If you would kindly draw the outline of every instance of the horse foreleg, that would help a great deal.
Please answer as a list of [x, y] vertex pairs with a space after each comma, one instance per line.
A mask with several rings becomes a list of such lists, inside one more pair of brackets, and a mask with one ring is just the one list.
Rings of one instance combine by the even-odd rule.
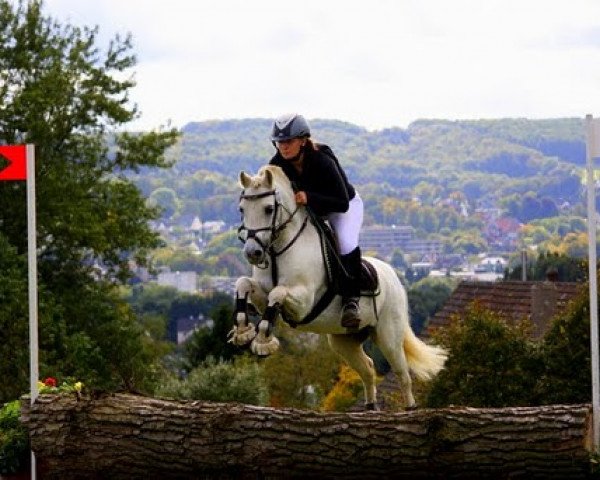
[[252, 304], [263, 309], [266, 302], [266, 293], [257, 282], [248, 277], [240, 277], [236, 282], [236, 301], [234, 315], [234, 324], [232, 329], [229, 333], [229, 342], [238, 345], [244, 345], [250, 343], [256, 335], [256, 328], [249, 320], [249, 309], [252, 309]]
[[372, 359], [366, 355], [362, 347], [362, 341], [351, 335], [345, 335], [329, 334], [328, 339], [331, 349], [345, 360], [351, 368], [357, 372], [363, 383], [365, 398], [365, 409], [374, 410], [377, 408], [376, 389], [376, 373]]
[[279, 341], [272, 333], [276, 318], [280, 310], [279, 304], [272, 305], [268, 305], [257, 328], [257, 333], [251, 344], [251, 350], [256, 354], [262, 356], [266, 356], [275, 352], [279, 347]]
[[308, 305], [312, 305], [313, 300], [308, 289], [304, 286], [298, 285], [291, 287], [280, 285], [269, 292], [267, 306], [262, 319], [258, 325], [258, 332], [251, 345], [252, 351], [259, 355], [268, 355], [275, 352], [279, 347], [279, 341], [272, 333], [275, 321], [282, 308], [294, 318], [302, 307]]
[[269, 355], [275, 352], [279, 347], [279, 340], [272, 334], [275, 322], [277, 317], [280, 312], [281, 306], [288, 295], [288, 289], [283, 286], [278, 286], [269, 292], [267, 305], [262, 318], [257, 327], [257, 336], [252, 340], [251, 349], [255, 354], [263, 356]]

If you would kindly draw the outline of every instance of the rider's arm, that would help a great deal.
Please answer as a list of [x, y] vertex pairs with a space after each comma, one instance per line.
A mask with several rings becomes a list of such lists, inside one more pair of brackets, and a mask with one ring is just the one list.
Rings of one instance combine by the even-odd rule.
[[345, 183], [335, 162], [332, 158], [324, 154], [316, 155], [310, 174], [311, 185], [306, 187], [307, 204], [317, 215], [325, 215], [335, 212], [346, 212], [349, 207], [349, 198]]

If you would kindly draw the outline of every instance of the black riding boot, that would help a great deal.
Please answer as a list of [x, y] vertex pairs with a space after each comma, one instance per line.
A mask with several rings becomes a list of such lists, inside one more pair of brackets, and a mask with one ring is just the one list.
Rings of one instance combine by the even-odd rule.
[[346, 328], [358, 328], [360, 321], [359, 303], [360, 297], [360, 289], [359, 282], [361, 267], [361, 255], [360, 248], [358, 247], [351, 252], [345, 255], [341, 255], [341, 262], [349, 277], [344, 276], [341, 286], [343, 308], [341, 325]]

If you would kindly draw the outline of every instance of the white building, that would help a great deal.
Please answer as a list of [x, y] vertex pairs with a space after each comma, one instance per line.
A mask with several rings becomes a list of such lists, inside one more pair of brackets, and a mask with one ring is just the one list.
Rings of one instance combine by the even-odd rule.
[[177, 271], [175, 272], [162, 272], [158, 274], [157, 283], [162, 286], [170, 286], [176, 288], [177, 290], [189, 293], [196, 293], [197, 289], [197, 272], [189, 271], [181, 272]]
[[414, 228], [411, 226], [368, 226], [361, 229], [359, 237], [359, 243], [363, 251], [373, 251], [384, 257], [391, 255], [394, 249], [399, 248], [404, 249], [407, 243], [413, 239], [414, 235]]

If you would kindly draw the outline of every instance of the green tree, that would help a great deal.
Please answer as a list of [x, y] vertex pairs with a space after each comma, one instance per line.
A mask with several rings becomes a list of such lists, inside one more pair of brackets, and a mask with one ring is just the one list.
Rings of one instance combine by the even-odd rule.
[[453, 242], [453, 251], [468, 254], [470, 255], [480, 253], [486, 251], [488, 247], [480, 232], [475, 230], [461, 230], [454, 235]]
[[5, 404], [0, 410], [0, 474], [5, 475], [9, 474], [14, 474], [25, 469], [29, 469], [30, 452], [29, 433], [27, 429], [20, 420], [20, 401], [16, 400]]
[[454, 281], [449, 279], [436, 279], [427, 277], [420, 280], [411, 286], [407, 292], [411, 322], [411, 326], [416, 333], [420, 333], [426, 325], [427, 320], [437, 312], [449, 297], [454, 287]]
[[230, 360], [237, 354], [241, 353], [240, 348], [228, 342], [228, 334], [232, 327], [232, 323], [233, 309], [229, 302], [216, 307], [210, 315], [214, 323], [213, 328], [201, 328], [194, 332], [191, 338], [186, 342], [184, 352], [184, 370], [190, 371], [202, 364], [210, 357], [226, 361]]
[[[579, 282], [584, 281], [587, 277], [588, 265], [587, 261], [558, 253], [545, 252], [541, 252], [537, 258], [530, 260], [527, 271], [527, 276], [528, 280], [545, 280], [550, 276], [554, 276], [557, 281], [568, 282]], [[520, 280], [522, 277], [522, 266], [520, 261], [504, 275], [508, 279]]]
[[175, 287], [158, 285], [154, 283], [139, 285], [134, 286], [130, 291], [129, 295], [124, 297], [137, 314], [143, 314], [150, 313], [160, 315], [166, 318], [170, 311], [172, 305], [175, 300], [180, 294]]
[[[129, 102], [129, 93], [134, 84], [130, 72], [135, 63], [130, 37], [115, 37], [103, 51], [97, 44], [98, 29], [64, 24], [44, 14], [42, 0], [0, 1], [0, 144], [30, 143], [36, 145], [36, 164], [39, 286], [45, 303], [40, 303], [41, 316], [50, 315], [52, 321], [40, 322], [41, 371], [55, 376], [74, 375], [90, 385], [108, 388], [144, 386], [155, 361], [145, 343], [135, 317], [115, 292], [115, 285], [129, 276], [129, 260], [134, 259], [143, 265], [148, 250], [159, 245], [159, 238], [148, 228], [148, 221], [157, 217], [157, 211], [146, 206], [140, 191], [126, 178], [126, 172], [144, 167], [167, 167], [165, 151], [178, 137], [176, 130], [160, 130], [142, 134], [123, 132], [125, 125], [139, 116], [137, 108]], [[26, 253], [25, 183], [0, 182], [0, 203], [11, 207], [0, 210], [0, 231], [19, 257]], [[23, 362], [23, 341], [12, 339], [14, 373], [3, 382], [21, 385], [28, 368]], [[0, 331], [15, 322], [27, 322], [20, 310], [0, 316]], [[4, 271], [0, 271], [0, 285], [8, 280]]]
[[[0, 400], [5, 401], [17, 398], [21, 393], [27, 390], [28, 384], [28, 363], [29, 359], [28, 334], [27, 267], [26, 259], [22, 255], [18, 255], [15, 247], [11, 246], [0, 231], [0, 359], [0, 374], [4, 380], [0, 385]], [[44, 292], [40, 292], [40, 316], [39, 321], [41, 325], [47, 325], [52, 317], [51, 310], [51, 305]]]
[[188, 376], [181, 380], [174, 378], [164, 381], [156, 391], [156, 395], [165, 397], [222, 402], [238, 402], [256, 405], [268, 405], [268, 388], [259, 364], [253, 359], [246, 357], [240, 357], [232, 361], [218, 361], [210, 357], [196, 368], [190, 372]]
[[397, 269], [403, 268], [407, 268], [407, 263], [405, 259], [404, 255], [401, 249], [397, 248], [395, 248], [392, 253], [391, 260], [390, 262], [393, 267]]
[[153, 207], [160, 207], [162, 216], [169, 219], [175, 216], [181, 208], [182, 204], [174, 190], [170, 188], [160, 187], [152, 192], [148, 199], [148, 204]]
[[544, 337], [541, 347], [541, 355], [544, 367], [536, 386], [536, 391], [543, 404], [562, 403], [583, 403], [591, 401], [591, 366], [590, 341], [589, 288], [584, 288], [580, 296], [572, 302], [569, 308], [553, 320], [550, 329]]
[[427, 400], [428, 405], [432, 407], [443, 407], [451, 404], [478, 407], [498, 407], [536, 404], [537, 400], [534, 393], [536, 382], [542, 367], [534, 343], [528, 338], [526, 326], [512, 327], [508, 325], [496, 314], [474, 303], [460, 318], [454, 318], [450, 326], [439, 332], [435, 339], [449, 349], [450, 354], [445, 367], [432, 382]]

